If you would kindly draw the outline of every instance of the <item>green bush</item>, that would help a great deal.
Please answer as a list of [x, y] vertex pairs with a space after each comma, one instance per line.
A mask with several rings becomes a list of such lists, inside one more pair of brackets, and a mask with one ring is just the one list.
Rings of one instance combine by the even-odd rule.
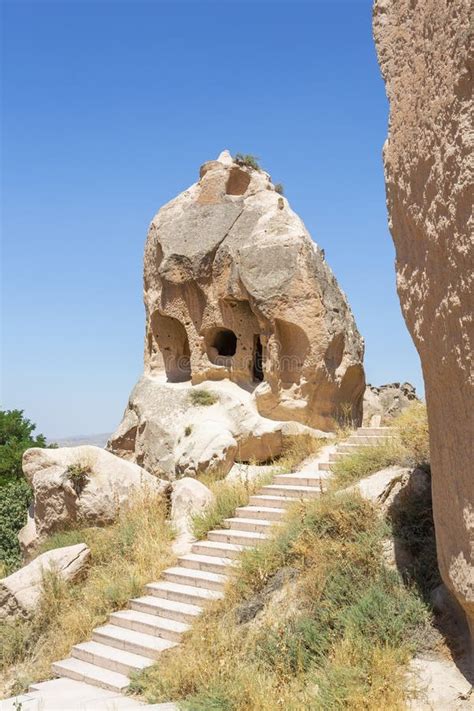
[[25, 524], [27, 520], [27, 510], [32, 498], [32, 491], [22, 472], [22, 456], [27, 449], [33, 447], [47, 447], [46, 438], [42, 435], [33, 435], [36, 426], [23, 416], [23, 410], [0, 410], [0, 562], [1, 574], [8, 574], [18, 567], [21, 561], [21, 556], [17, 536], [18, 532]]
[[413, 466], [422, 465], [426, 465], [430, 462], [429, 439], [429, 432], [426, 405], [423, 403], [414, 403], [403, 412], [394, 420], [393, 425], [397, 432], [402, 445], [406, 451], [405, 459], [408, 465]]
[[191, 390], [190, 397], [192, 405], [197, 406], [210, 406], [216, 403], [219, 399], [217, 395], [211, 392], [204, 389], [197, 389], [195, 390]]
[[89, 481], [92, 473], [90, 466], [86, 464], [72, 464], [67, 467], [67, 475], [78, 497], [82, 492]]
[[280, 194], [280, 195], [284, 195], [284, 187], [282, 183], [276, 183], [274, 187], [276, 192]]
[[249, 167], [255, 170], [261, 170], [257, 157], [251, 154], [245, 154], [237, 153], [234, 157], [234, 161], [240, 165], [244, 166]]

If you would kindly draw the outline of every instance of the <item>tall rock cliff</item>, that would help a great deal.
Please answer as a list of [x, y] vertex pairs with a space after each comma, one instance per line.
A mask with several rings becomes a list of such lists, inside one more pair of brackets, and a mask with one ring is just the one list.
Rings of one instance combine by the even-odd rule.
[[375, 0], [373, 26], [379, 60], [390, 104], [389, 134], [384, 149], [385, 176], [390, 227], [396, 249], [397, 287], [405, 319], [420, 356], [424, 375], [429, 420], [434, 512], [440, 570], [445, 582], [464, 608], [474, 634], [474, 518], [473, 417], [474, 409], [472, 367], [473, 327], [472, 186], [472, 56], [469, 31], [470, 0]]

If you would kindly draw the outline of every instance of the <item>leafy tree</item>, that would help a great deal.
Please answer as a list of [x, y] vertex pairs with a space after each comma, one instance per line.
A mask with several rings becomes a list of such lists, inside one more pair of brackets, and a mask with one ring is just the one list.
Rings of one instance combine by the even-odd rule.
[[33, 447], [47, 447], [46, 439], [42, 434], [34, 435], [36, 425], [23, 416], [23, 410], [0, 410], [0, 567], [6, 575], [21, 563], [21, 556], [17, 536], [18, 532], [26, 522], [27, 516], [27, 510], [32, 498], [32, 491], [22, 472], [22, 456], [26, 449]]

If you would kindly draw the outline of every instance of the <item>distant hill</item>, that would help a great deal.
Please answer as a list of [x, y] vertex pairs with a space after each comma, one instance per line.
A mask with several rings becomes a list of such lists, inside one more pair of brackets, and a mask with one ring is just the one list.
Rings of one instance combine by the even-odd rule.
[[106, 443], [109, 438], [111, 433], [99, 433], [101, 434], [81, 435], [73, 436], [65, 438], [54, 438], [49, 440], [50, 443], [55, 443], [61, 447], [70, 447], [84, 445], [93, 445], [99, 447], [105, 447]]

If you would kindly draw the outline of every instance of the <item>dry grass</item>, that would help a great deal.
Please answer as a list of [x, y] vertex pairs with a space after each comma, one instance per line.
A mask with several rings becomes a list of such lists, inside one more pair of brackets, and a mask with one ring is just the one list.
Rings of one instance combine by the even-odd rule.
[[155, 495], [144, 493], [128, 510], [123, 511], [116, 523], [107, 528], [89, 528], [56, 534], [44, 544], [41, 551], [84, 541], [91, 548], [91, 564], [84, 580], [73, 584], [67, 584], [50, 575], [45, 580], [45, 590], [40, 610], [33, 620], [1, 625], [0, 634], [0, 662], [2, 670], [1, 687], [6, 694], [19, 693], [31, 682], [49, 677], [51, 663], [68, 655], [73, 644], [88, 639], [93, 628], [105, 622], [109, 612], [125, 606], [129, 598], [139, 595], [145, 583], [157, 578], [172, 561], [171, 546], [172, 531], [166, 520], [166, 510], [164, 501]]
[[281, 455], [272, 462], [278, 469], [278, 473], [285, 473], [293, 471], [307, 458], [317, 453], [323, 446], [331, 442], [329, 439], [318, 439], [310, 435], [305, 434], [294, 439], [284, 446]]
[[[382, 541], [386, 531], [374, 508], [358, 496], [338, 494], [295, 507], [277, 536], [258, 548], [243, 555], [241, 567], [230, 582], [225, 599], [210, 607], [195, 624], [181, 646], [164, 654], [159, 663], [135, 679], [134, 686], [152, 703], [173, 699], [191, 711], [272, 711], [276, 709], [330, 711], [344, 709], [374, 711], [403, 708], [403, 670], [429, 617], [424, 606], [415, 594], [403, 586], [399, 577], [385, 569], [382, 554]], [[283, 589], [276, 605], [267, 604], [256, 623], [238, 624], [237, 609], [253, 598], [283, 565], [298, 570], [297, 578]]]

